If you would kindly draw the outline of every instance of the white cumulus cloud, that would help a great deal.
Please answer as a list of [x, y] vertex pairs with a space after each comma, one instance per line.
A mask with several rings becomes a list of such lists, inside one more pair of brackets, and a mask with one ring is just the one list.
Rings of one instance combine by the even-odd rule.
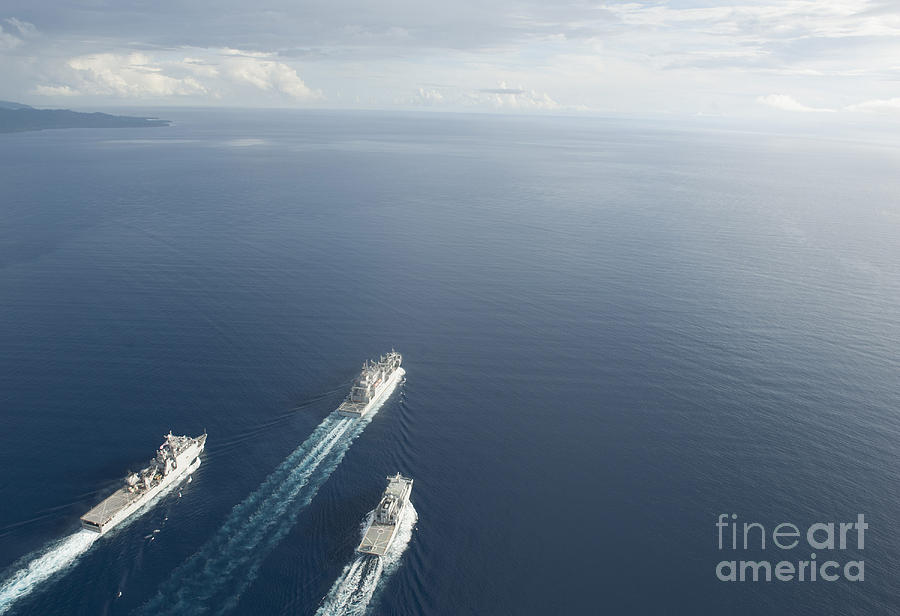
[[900, 113], [900, 98], [891, 98], [889, 99], [874, 99], [851, 105], [845, 108], [849, 111], [871, 112], [878, 113]]
[[207, 62], [200, 58], [190, 57], [186, 57], [181, 61], [181, 65], [188, 71], [195, 75], [210, 78], [218, 76], [219, 72], [216, 66]]
[[141, 53], [121, 54], [104, 53], [76, 57], [69, 60], [68, 66], [75, 71], [76, 78], [79, 82], [76, 89], [84, 93], [130, 97], [143, 97], [148, 96], [163, 97], [206, 93], [208, 89], [192, 76], [176, 77], [166, 74], [161, 66], [153, 62], [151, 58]]
[[286, 101], [315, 101], [323, 98], [321, 91], [310, 88], [290, 64], [276, 61], [272, 53], [223, 48], [182, 48], [156, 52], [99, 53], [74, 56], [47, 73], [48, 78], [32, 87], [30, 93], [46, 97], [105, 96], [140, 99], [176, 99], [194, 101], [225, 100], [254, 100], [258, 105], [264, 100], [272, 104]]
[[418, 99], [415, 103], [427, 106], [443, 104], [445, 98], [443, 94], [438, 90], [434, 88], [424, 88], [420, 87], [418, 90]]
[[66, 85], [57, 86], [43, 85], [38, 85], [31, 91], [35, 94], [42, 96], [57, 97], [62, 96], [64, 97], [77, 96], [82, 93]]
[[800, 112], [834, 112], [834, 109], [810, 107], [799, 102], [791, 96], [784, 94], [771, 94], [766, 96], [761, 96], [757, 98], [758, 102], [767, 106], [787, 111]]
[[231, 54], [223, 61], [226, 76], [233, 81], [250, 85], [264, 91], [275, 92], [287, 95], [296, 100], [309, 100], [321, 98], [321, 93], [308, 87], [298, 74], [295, 69], [286, 64], [265, 59], [257, 55]]
[[508, 87], [506, 82], [500, 81], [497, 88], [491, 88], [478, 90], [473, 97], [475, 101], [486, 103], [497, 109], [522, 110], [560, 110], [561, 105], [544, 92], [538, 92], [534, 90], [528, 90], [522, 87]]

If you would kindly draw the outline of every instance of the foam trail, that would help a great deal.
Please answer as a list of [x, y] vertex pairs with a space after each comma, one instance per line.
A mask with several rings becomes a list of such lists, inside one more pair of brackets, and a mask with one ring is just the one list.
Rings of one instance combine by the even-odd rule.
[[24, 567], [15, 572], [12, 576], [0, 585], [0, 614], [6, 613], [18, 599], [29, 594], [41, 583], [56, 573], [65, 569], [74, 563], [101, 535], [87, 530], [80, 530], [61, 540], [54, 542], [44, 549]]
[[[404, 509], [397, 534], [384, 557], [366, 554], [360, 555], [349, 565], [345, 567], [316, 612], [316, 616], [361, 616], [365, 613], [377, 590], [382, 579], [386, 579], [397, 570], [402, 555], [411, 539], [412, 531], [417, 520], [417, 512], [410, 501]], [[371, 520], [374, 512], [370, 512], [367, 521]], [[363, 529], [368, 525], [364, 524]]]
[[264, 559], [292, 528], [301, 510], [310, 503], [320, 487], [339, 464], [352, 443], [376, 414], [377, 406], [360, 418], [347, 418], [332, 412], [301, 445], [264, 480], [260, 487], [234, 508], [216, 534], [193, 555], [176, 569], [155, 595], [138, 611], [151, 615], [225, 613], [236, 605], [241, 595], [255, 578]]
[[[27, 566], [20, 569], [0, 585], [0, 614], [6, 612], [17, 600], [33, 591], [40, 584], [56, 573], [69, 567], [102, 536], [97, 533], [82, 529], [67, 537], [53, 543], [39, 552], [40, 555], [31, 560]], [[116, 525], [107, 535], [119, 532], [149, 511], [163, 498], [171, 492], [196, 470], [201, 462], [197, 461], [186, 474], [167, 486], [150, 500], [143, 504], [140, 509], [125, 520]]]

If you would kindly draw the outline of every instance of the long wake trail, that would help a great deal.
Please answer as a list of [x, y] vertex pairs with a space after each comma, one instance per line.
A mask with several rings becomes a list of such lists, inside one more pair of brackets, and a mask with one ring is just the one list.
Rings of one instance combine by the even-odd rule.
[[149, 615], [201, 614], [209, 612], [223, 614], [236, 606], [241, 595], [253, 582], [264, 559], [290, 531], [302, 509], [310, 503], [322, 485], [337, 467], [352, 443], [379, 410], [375, 408], [361, 418], [342, 417], [335, 412], [325, 418], [312, 434], [275, 469], [256, 490], [234, 508], [214, 536], [186, 561], [175, 570], [154, 596], [137, 612]]
[[67, 537], [52, 543], [40, 551], [29, 561], [27, 565], [19, 569], [0, 585], [0, 615], [9, 610], [16, 601], [29, 594], [43, 582], [53, 575], [72, 565], [101, 535], [87, 530], [80, 530]]
[[[13, 567], [14, 573], [8, 578], [0, 583], [0, 615], [9, 610], [15, 602], [36, 590], [51, 577], [69, 568], [100, 538], [100, 534], [85, 529], [81, 529], [64, 538], [53, 542], [24, 558], [20, 562], [28, 564], [18, 568]], [[124, 528], [152, 509], [155, 504], [184, 482], [183, 476], [165, 488], [127, 519], [117, 525], [110, 533], [114, 533]]]
[[[379, 583], [390, 576], [399, 567], [400, 559], [410, 540], [414, 526], [418, 518], [417, 513], [410, 501], [404, 509], [397, 534], [386, 554], [382, 557], [366, 554], [358, 555], [353, 562], [346, 566], [328, 593], [317, 611], [315, 616], [363, 616], [379, 587]], [[370, 511], [369, 518], [374, 514]]]

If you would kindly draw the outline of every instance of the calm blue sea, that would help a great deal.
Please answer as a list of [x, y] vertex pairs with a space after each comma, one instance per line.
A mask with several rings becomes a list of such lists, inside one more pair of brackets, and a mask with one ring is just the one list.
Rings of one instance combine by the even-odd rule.
[[[856, 142], [597, 119], [274, 111], [172, 110], [162, 112], [175, 126], [157, 129], [66, 130], [0, 135], [0, 608], [11, 614], [310, 614], [354, 607], [322, 602], [354, 562], [360, 524], [379, 498], [387, 475], [400, 471], [416, 479], [412, 501], [418, 514], [404, 551], [355, 594], [370, 614], [798, 614], [895, 615], [900, 579], [900, 148]], [[715, 567], [724, 558], [808, 561], [811, 550], [718, 551], [716, 521], [721, 512], [761, 524], [868, 521], [864, 545], [817, 557], [866, 561], [863, 582], [720, 582]], [[209, 432], [207, 452], [197, 473], [137, 520], [93, 542], [78, 534], [78, 518], [147, 460], [170, 429], [179, 434]], [[363, 361], [393, 347], [404, 353], [405, 383], [368, 423], [343, 427], [330, 418]]]

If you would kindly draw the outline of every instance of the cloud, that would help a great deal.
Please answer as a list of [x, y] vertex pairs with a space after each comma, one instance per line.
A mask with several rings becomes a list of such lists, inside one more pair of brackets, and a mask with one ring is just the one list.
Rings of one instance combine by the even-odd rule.
[[745, 3], [683, 8], [662, 4], [647, 5], [633, 2], [612, 5], [607, 8], [628, 25], [650, 26], [656, 28], [701, 28], [704, 33], [723, 36], [752, 36], [758, 39], [771, 40], [790, 38], [823, 37], [835, 38], [869, 36], [893, 36], [900, 33], [900, 21], [895, 14], [879, 14], [871, 12], [872, 3], [868, 0], [846, 0], [824, 3], [817, 0], [781, 0], [772, 2]]
[[225, 47], [219, 50], [219, 54], [226, 56], [236, 56], [254, 58], [267, 58], [276, 55], [272, 52], [267, 52], [237, 49]]
[[36, 34], [37, 30], [33, 24], [14, 17], [2, 19], [0, 26], [0, 51], [16, 49], [22, 45], [26, 39]]
[[44, 71], [48, 78], [29, 89], [31, 93], [46, 97], [109, 96], [124, 98], [215, 100], [252, 100], [258, 104], [262, 103], [258, 91], [269, 93], [268, 102], [276, 104], [280, 101], [313, 101], [323, 98], [321, 91], [310, 88], [291, 65], [273, 60], [274, 53], [225, 48], [204, 49], [189, 48], [174, 50], [158, 50], [154, 52], [104, 53], [80, 55], [68, 59], [63, 66]]
[[121, 97], [166, 97], [208, 93], [208, 89], [192, 76], [178, 78], [166, 74], [160, 66], [143, 53], [119, 54], [105, 53], [75, 57], [68, 61], [68, 65], [74, 72], [78, 91], [89, 94], [111, 95]]
[[188, 71], [195, 75], [201, 76], [205, 78], [212, 78], [219, 75], [219, 71], [215, 65], [207, 62], [200, 58], [186, 57], [181, 62], [182, 66]]
[[418, 99], [415, 103], [427, 106], [439, 105], [444, 103], [445, 97], [440, 90], [433, 88], [420, 88], [418, 90]]
[[82, 93], [66, 85], [59, 86], [39, 85], [32, 90], [32, 93], [40, 96], [57, 97], [68, 97], [81, 95]]
[[295, 69], [283, 63], [262, 59], [258, 56], [232, 53], [223, 63], [226, 76], [233, 81], [250, 85], [260, 90], [281, 93], [298, 100], [314, 100], [322, 97], [321, 92], [310, 89], [300, 77]]
[[27, 37], [36, 33], [37, 31], [36, 27], [32, 24], [26, 21], [20, 20], [14, 17], [10, 17], [3, 20], [18, 31], [20, 36]]
[[845, 107], [849, 111], [854, 111], [874, 113], [900, 113], [900, 98], [891, 98], [889, 99], [874, 99], [851, 105]]
[[342, 0], [338, 3], [228, 0], [83, 1], [5, 0], [0, 19], [0, 98], [17, 99], [17, 94], [93, 98], [109, 96], [198, 105], [319, 105], [379, 108], [422, 106], [454, 110], [565, 111], [588, 108], [598, 113], [690, 115], [704, 113], [761, 118], [790, 112], [825, 116], [826, 112], [892, 112], [900, 60], [900, 3], [896, 0], [676, 0], [561, 0], [552, 3], [533, 0], [456, 0], [399, 0], [375, 5], [368, 0]]
[[761, 96], [757, 98], [758, 102], [767, 106], [782, 110], [796, 112], [834, 112], [834, 109], [810, 107], [799, 102], [791, 96], [784, 94], [771, 94], [766, 96]]
[[23, 41], [18, 37], [5, 31], [2, 25], [0, 25], [0, 51], [13, 49], [21, 45]]
[[546, 93], [533, 90], [527, 90], [523, 87], [511, 88], [504, 82], [500, 82], [497, 88], [487, 89], [481, 89], [477, 91], [477, 100], [485, 102], [497, 109], [524, 110], [558, 110], [563, 107]]
[[501, 81], [496, 88], [467, 89], [453, 86], [419, 87], [414, 97], [406, 102], [416, 105], [433, 107], [438, 106], [447, 108], [522, 111], [549, 111], [566, 109], [546, 93], [521, 87], [511, 88]]
[[521, 89], [509, 88], [489, 88], [477, 90], [482, 93], [493, 94], [497, 94], [520, 95], [525, 93], [525, 90]]

